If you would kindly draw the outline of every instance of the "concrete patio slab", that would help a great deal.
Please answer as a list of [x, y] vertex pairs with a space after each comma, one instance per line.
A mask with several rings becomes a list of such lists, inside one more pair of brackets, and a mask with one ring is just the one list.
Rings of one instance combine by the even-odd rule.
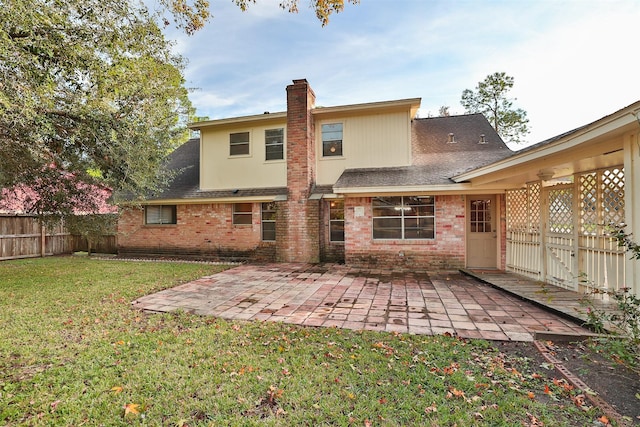
[[466, 338], [480, 338], [496, 340], [532, 341], [536, 332], [588, 335], [590, 331], [539, 306], [487, 285], [476, 279], [457, 272], [391, 271], [355, 268], [339, 264], [279, 264], [243, 265], [138, 299], [132, 303], [132, 307], [152, 312], [169, 312], [178, 310], [232, 320], [250, 320], [273, 321], [320, 327], [334, 327], [429, 335], [449, 333]]

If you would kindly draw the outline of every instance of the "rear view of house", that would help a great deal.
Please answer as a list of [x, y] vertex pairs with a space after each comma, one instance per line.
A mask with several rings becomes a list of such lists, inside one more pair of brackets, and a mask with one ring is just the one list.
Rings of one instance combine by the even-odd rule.
[[461, 268], [508, 269], [578, 291], [581, 274], [595, 263], [605, 265], [590, 273], [600, 282], [604, 273], [609, 284], [616, 274], [615, 287], [637, 285], [639, 271], [607, 235], [602, 220], [626, 221], [630, 233], [639, 222], [638, 201], [630, 188], [640, 188], [638, 166], [638, 124], [633, 114], [640, 110], [639, 102], [597, 122], [516, 153], [509, 150], [482, 114], [417, 119], [420, 98], [330, 107], [315, 107], [315, 94], [306, 80], [295, 80], [286, 88], [287, 111], [193, 123], [189, 126], [201, 134], [174, 151], [169, 167], [178, 175], [164, 193], [145, 204], [144, 208], [125, 211], [119, 222], [120, 254], [295, 262], [339, 261], [354, 265], [396, 266], [425, 269], [454, 269]]
[[[500, 194], [489, 187], [482, 196], [476, 188], [471, 195], [466, 184], [455, 183], [450, 177], [507, 157], [512, 154], [482, 115], [475, 115], [416, 119], [420, 98], [333, 107], [315, 107], [315, 95], [306, 80], [296, 80], [287, 89], [287, 112], [194, 123], [191, 127], [200, 131], [200, 139], [191, 140], [174, 152], [171, 167], [180, 172], [170, 187], [157, 199], [149, 201], [144, 210], [127, 212], [120, 221], [120, 252], [129, 254], [178, 255], [298, 262], [345, 261], [351, 264], [403, 265], [430, 268], [455, 268], [467, 266], [494, 267], [499, 265], [498, 222]], [[471, 258], [467, 259], [468, 237]]]

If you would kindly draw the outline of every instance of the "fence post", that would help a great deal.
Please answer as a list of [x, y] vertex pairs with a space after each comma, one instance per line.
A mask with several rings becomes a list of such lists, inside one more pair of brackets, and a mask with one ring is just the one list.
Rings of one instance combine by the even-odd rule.
[[41, 257], [45, 257], [46, 249], [46, 233], [45, 226], [42, 222], [41, 227], [41, 245], [40, 243], [41, 249]]

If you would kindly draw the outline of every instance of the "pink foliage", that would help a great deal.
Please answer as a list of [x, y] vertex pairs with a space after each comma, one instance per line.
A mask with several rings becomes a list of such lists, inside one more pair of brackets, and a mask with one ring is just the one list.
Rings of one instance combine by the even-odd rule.
[[[94, 185], [78, 183], [77, 187], [83, 194], [82, 199], [73, 196], [71, 201], [74, 205], [73, 213], [78, 215], [91, 213], [98, 214], [117, 213], [117, 206], [110, 205], [108, 201], [112, 193], [110, 189]], [[0, 193], [0, 213], [11, 214], [32, 214], [36, 213], [36, 207], [41, 197], [33, 188], [23, 185], [19, 185], [12, 188], [3, 188]]]

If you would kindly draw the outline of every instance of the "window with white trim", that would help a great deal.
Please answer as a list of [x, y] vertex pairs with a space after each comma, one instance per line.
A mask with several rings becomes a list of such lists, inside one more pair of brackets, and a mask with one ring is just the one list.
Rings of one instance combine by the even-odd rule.
[[331, 200], [329, 203], [329, 222], [330, 242], [344, 242], [344, 200]]
[[250, 155], [250, 143], [249, 132], [241, 132], [239, 133], [230, 133], [230, 156], [243, 155]]
[[343, 123], [333, 123], [331, 124], [324, 124], [321, 126], [322, 138], [322, 143], [323, 157], [339, 156], [343, 156], [343, 149], [342, 145], [343, 139]]
[[262, 234], [262, 241], [276, 241], [276, 202], [267, 202], [262, 204], [261, 212]]
[[150, 225], [154, 225], [177, 224], [176, 205], [150, 205], [145, 207], [145, 224]]
[[233, 206], [233, 225], [252, 225], [252, 215], [253, 203], [235, 203]]
[[431, 196], [398, 196], [396, 197], [377, 197], [372, 200], [373, 220], [373, 239], [396, 239], [400, 240], [421, 239], [435, 239], [435, 198]]
[[280, 160], [284, 159], [284, 131], [283, 127], [278, 129], [269, 129], [265, 130], [265, 160]]

